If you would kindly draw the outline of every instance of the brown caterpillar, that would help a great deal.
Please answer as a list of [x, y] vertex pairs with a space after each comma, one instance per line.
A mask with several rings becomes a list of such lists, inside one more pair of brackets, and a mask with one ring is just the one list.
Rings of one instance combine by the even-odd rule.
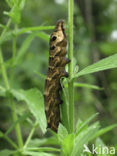
[[60, 120], [60, 105], [62, 102], [62, 100], [60, 98], [60, 92], [61, 88], [60, 79], [62, 77], [68, 77], [68, 73], [65, 70], [65, 65], [69, 63], [70, 61], [69, 59], [65, 57], [66, 53], [66, 49], [67, 43], [66, 37], [63, 25], [64, 25], [64, 22], [61, 20], [57, 22], [56, 27], [53, 33], [52, 33], [50, 37], [50, 41], [49, 60], [49, 66], [47, 76], [45, 83], [44, 97], [45, 107], [45, 111], [47, 120], [48, 128], [50, 128], [54, 131], [57, 132], [58, 127]]

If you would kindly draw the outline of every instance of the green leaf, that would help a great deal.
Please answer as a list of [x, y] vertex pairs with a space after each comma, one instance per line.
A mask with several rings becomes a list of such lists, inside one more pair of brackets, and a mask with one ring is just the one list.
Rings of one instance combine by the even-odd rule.
[[68, 132], [66, 128], [60, 123], [58, 129], [58, 139], [61, 143], [64, 139], [68, 134]]
[[62, 143], [62, 149], [65, 155], [66, 156], [70, 156], [71, 152], [72, 153], [74, 145], [74, 134], [70, 134], [66, 136]]
[[21, 0], [20, 3], [20, 9], [22, 10], [24, 8], [26, 1], [27, 0]]
[[84, 122], [82, 122], [81, 121], [80, 126], [77, 127], [76, 132], [76, 137], [87, 125], [88, 127], [88, 123], [92, 121], [98, 114], [97, 112], [96, 114], [94, 114], [90, 117]]
[[0, 96], [4, 96], [2, 97], [6, 96], [6, 89], [1, 86], [0, 87]]
[[8, 135], [15, 127], [17, 123], [20, 123], [26, 119], [29, 115], [29, 113], [25, 114], [22, 115], [22, 116], [18, 118], [19, 119], [12, 123], [12, 124], [6, 132], [5, 135]]
[[10, 16], [13, 22], [17, 24], [19, 24], [21, 20], [21, 11], [19, 6], [18, 3], [15, 3], [13, 7], [9, 13], [8, 12], [8, 16]]
[[48, 42], [49, 42], [50, 36], [47, 34], [43, 32], [39, 32], [38, 34], [37, 32], [37, 36], [47, 41]]
[[101, 88], [98, 86], [90, 84], [84, 83], [79, 83], [75, 82], [74, 85], [74, 87], [79, 87], [92, 89], [99, 90], [103, 90], [103, 88]]
[[[90, 84], [84, 83], [82, 83], [74, 82], [74, 87], [79, 87], [92, 89], [99, 90], [103, 90], [103, 88], [101, 88], [98, 86]], [[67, 89], [68, 87], [68, 83], [64, 83], [64, 85]]]
[[80, 119], [78, 119], [76, 125], [76, 132], [78, 132], [80, 128], [83, 123], [84, 122]]
[[93, 137], [93, 139], [94, 139], [106, 133], [116, 127], [117, 127], [117, 124], [114, 124], [105, 128], [100, 129]]
[[24, 7], [25, 3], [26, 0], [14, 0], [16, 1], [12, 0], [13, 1], [6, 0], [7, 3], [11, 9], [11, 11], [9, 12], [5, 12], [4, 10], [4, 14], [8, 15], [12, 20], [14, 23], [19, 24], [21, 20], [21, 11]]
[[68, 117], [69, 119], [68, 112], [68, 104], [69, 106], [68, 97], [68, 89], [63, 87], [64, 85], [63, 81], [61, 82], [62, 90], [61, 95], [63, 102], [63, 104], [61, 106], [61, 120], [63, 124], [67, 129], [68, 131], [69, 129], [69, 121]]
[[93, 137], [97, 132], [99, 128], [99, 122], [97, 122], [95, 123], [86, 129], [80, 132], [80, 133], [75, 139], [75, 143], [72, 154], [71, 156], [78, 156], [82, 154], [80, 153], [83, 153], [84, 144], [86, 144], [90, 141], [91, 141]]
[[30, 141], [28, 145], [28, 147], [38, 147], [44, 145], [59, 145], [59, 142], [57, 138], [52, 136], [53, 137], [45, 138], [37, 139], [37, 138]]
[[15, 151], [10, 150], [6, 149], [0, 151], [0, 156], [11, 156], [11, 153], [12, 155]]
[[43, 96], [39, 90], [35, 88], [36, 89], [22, 90], [17, 91], [15, 90], [11, 90], [11, 92], [17, 100], [21, 100], [25, 101], [28, 106], [28, 107], [30, 111], [36, 119], [39, 124], [42, 131], [44, 134], [46, 131], [46, 124], [47, 126], [46, 120], [44, 108], [44, 103]]
[[0, 45], [1, 44], [7, 41], [12, 39], [13, 37], [13, 31], [9, 31], [7, 32], [6, 32], [0, 41]]
[[[95, 143], [95, 147], [105, 147], [106, 146], [100, 138], [97, 138]], [[97, 154], [97, 156], [108, 156], [105, 154]], [[98, 150], [97, 149], [97, 151], [98, 151]]]
[[95, 63], [85, 68], [75, 75], [74, 78], [76, 78], [80, 76], [87, 75], [85, 74], [90, 74], [96, 72], [109, 69], [113, 68], [117, 68], [117, 54], [113, 54], [115, 55], [110, 56]]
[[27, 50], [29, 47], [36, 34], [37, 33], [33, 33], [29, 35], [24, 41], [21, 47], [18, 52], [17, 56], [16, 56], [14, 64], [17, 65], [15, 64], [19, 64], [18, 63], [22, 58], [27, 51]]

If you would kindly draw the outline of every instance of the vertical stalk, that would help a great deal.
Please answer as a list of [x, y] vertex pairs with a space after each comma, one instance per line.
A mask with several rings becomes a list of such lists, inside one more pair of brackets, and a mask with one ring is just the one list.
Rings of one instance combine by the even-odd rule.
[[1, 47], [0, 48], [0, 63], [2, 75], [6, 89], [9, 90], [10, 88], [7, 76], [6, 69], [4, 65], [4, 60], [3, 59]]
[[17, 26], [16, 24], [14, 28], [15, 30], [15, 32], [12, 43], [12, 61], [11, 70], [10, 74], [11, 72], [10, 77], [10, 85], [12, 86], [14, 79], [14, 64], [16, 53], [16, 38], [17, 40], [16, 36]]
[[[13, 39], [12, 48], [12, 58], [11, 73], [11, 87], [14, 79], [14, 63], [16, 52], [16, 34], [15, 34]], [[21, 124], [17, 123], [15, 128], [17, 140], [19, 147], [22, 148], [23, 146], [23, 139], [22, 138], [20, 125]], [[18, 120], [18, 117], [17, 116], [15, 104], [13, 100], [13, 97], [11, 97], [11, 104], [12, 114], [13, 120], [14, 122]], [[17, 26], [16, 24], [14, 28], [15, 30], [16, 33]]]
[[[20, 125], [18, 122], [15, 127], [16, 135], [19, 148], [22, 148], [23, 146], [23, 139], [22, 138]], [[13, 100], [13, 97], [11, 97], [11, 102], [9, 103], [11, 103], [12, 117], [14, 122], [16, 122], [18, 119], [17, 115], [16, 110], [15, 104]]]
[[71, 61], [69, 64], [68, 68], [69, 76], [68, 88], [69, 96], [69, 122], [70, 132], [72, 133], [74, 130], [74, 95], [73, 80], [72, 81], [73, 73], [73, 0], [69, 0], [68, 5], [68, 33], [69, 37], [68, 42], [69, 43], [68, 56]]
[[11, 23], [11, 18], [10, 21], [9, 19], [6, 25], [6, 26], [1, 34], [0, 39], [0, 62], [1, 70], [4, 82], [6, 89], [8, 89], [9, 91], [10, 88], [7, 76], [6, 69], [4, 65], [4, 62], [2, 54], [1, 45], [2, 40], [4, 36], [4, 35], [8, 29]]
[[[1, 71], [5, 86], [7, 90], [10, 90], [10, 87], [7, 74], [5, 66], [3, 57], [2, 53], [1, 44], [0, 46], [0, 61]], [[18, 123], [15, 128], [17, 139], [19, 147], [22, 148], [23, 146], [23, 141], [20, 129], [20, 127], [19, 123]], [[13, 101], [13, 97], [10, 97], [11, 107], [13, 120], [14, 122], [17, 121], [18, 117], [17, 116], [15, 105]], [[11, 23], [11, 20], [9, 20], [7, 24], [0, 37], [0, 44], [2, 40], [2, 39], [4, 36], [4, 35], [8, 29]], [[13, 50], [14, 48], [13, 53], [13, 58], [15, 53], [16, 47], [16, 39], [15, 37], [13, 44]]]

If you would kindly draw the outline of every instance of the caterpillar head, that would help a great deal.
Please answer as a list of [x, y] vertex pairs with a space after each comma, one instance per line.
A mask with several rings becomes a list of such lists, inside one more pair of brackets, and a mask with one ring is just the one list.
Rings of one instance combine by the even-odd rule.
[[59, 20], [56, 25], [55, 29], [50, 38], [50, 45], [55, 46], [60, 43], [64, 40], [66, 39], [65, 33], [64, 30], [65, 32], [64, 27], [64, 21], [63, 20]]

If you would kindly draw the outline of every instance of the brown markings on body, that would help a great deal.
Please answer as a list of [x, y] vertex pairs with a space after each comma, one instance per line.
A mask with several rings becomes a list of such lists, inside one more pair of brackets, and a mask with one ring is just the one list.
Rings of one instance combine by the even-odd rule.
[[66, 53], [66, 49], [67, 43], [66, 37], [63, 25], [64, 25], [64, 22], [61, 20], [57, 22], [56, 27], [53, 33], [52, 33], [50, 37], [50, 41], [49, 60], [49, 64], [47, 76], [45, 83], [44, 97], [45, 107], [45, 111], [47, 120], [48, 128], [50, 128], [54, 131], [57, 132], [59, 123], [60, 121], [60, 105], [62, 102], [62, 100], [60, 98], [60, 92], [61, 88], [60, 79], [62, 77], [68, 77], [68, 73], [65, 70], [65, 65], [69, 63], [70, 61], [69, 59], [65, 57]]

